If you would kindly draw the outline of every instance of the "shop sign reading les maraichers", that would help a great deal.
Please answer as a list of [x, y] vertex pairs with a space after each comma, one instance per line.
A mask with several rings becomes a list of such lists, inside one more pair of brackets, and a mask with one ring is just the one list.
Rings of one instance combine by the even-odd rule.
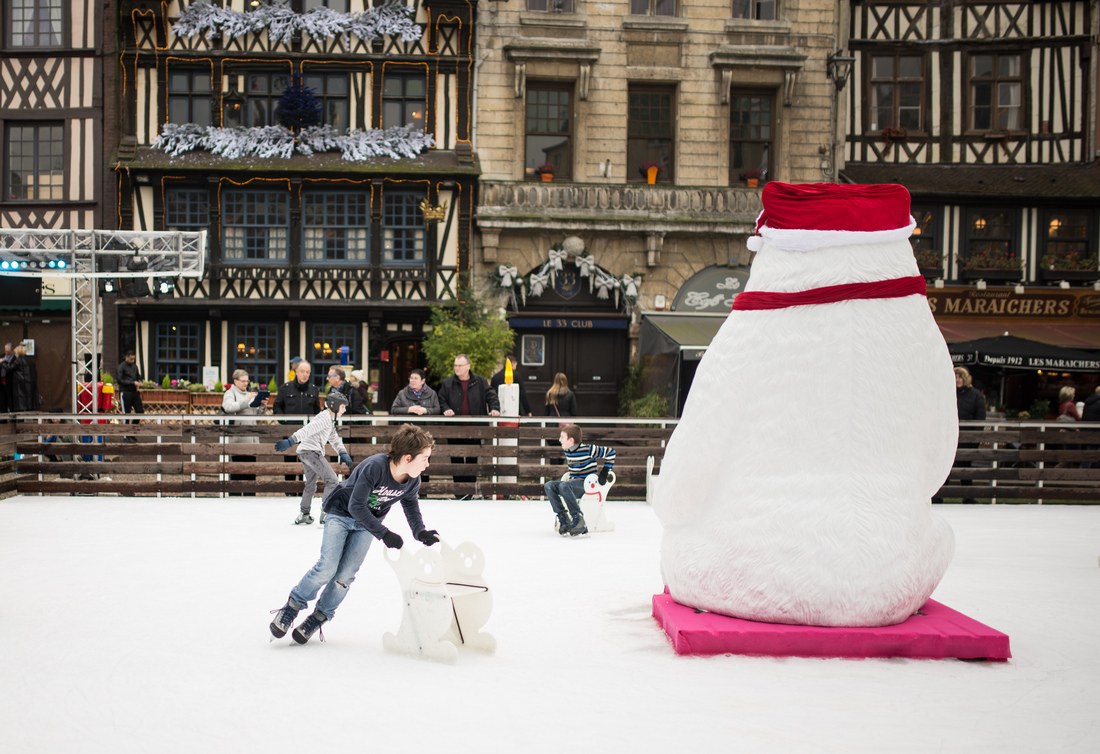
[[1047, 319], [1100, 318], [1100, 294], [1068, 291], [1052, 291], [1016, 293], [1012, 288], [979, 290], [970, 288], [952, 289], [930, 289], [926, 292], [931, 310], [936, 317], [989, 317], [1031, 319]]

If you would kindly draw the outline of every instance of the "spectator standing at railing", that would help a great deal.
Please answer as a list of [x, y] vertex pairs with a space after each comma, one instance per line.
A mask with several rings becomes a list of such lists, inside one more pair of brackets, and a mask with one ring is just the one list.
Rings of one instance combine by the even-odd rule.
[[[222, 410], [227, 416], [244, 417], [262, 415], [265, 410], [263, 402], [258, 406], [252, 406], [259, 393], [249, 390], [250, 378], [246, 370], [238, 369], [233, 372], [231, 384], [223, 395]], [[231, 435], [228, 439], [234, 443], [245, 444], [254, 444], [260, 442], [257, 435], [245, 435], [237, 436]], [[231, 462], [240, 463], [254, 463], [258, 458], [254, 455], [230, 455]], [[255, 474], [230, 474], [230, 481], [255, 481]], [[255, 425], [255, 419], [240, 419], [236, 425]], [[231, 496], [251, 495], [254, 493], [240, 492], [230, 492]]]
[[[496, 391], [492, 389], [486, 379], [471, 372], [471, 363], [467, 354], [457, 354], [453, 363], [454, 375], [444, 380], [438, 393], [443, 416], [500, 416], [500, 405]], [[477, 464], [477, 456], [450, 457], [453, 464]], [[448, 444], [459, 445], [481, 444], [479, 440], [470, 441], [464, 438], [452, 438]], [[455, 475], [454, 483], [476, 483], [476, 476], [465, 476]], [[464, 499], [467, 495], [455, 495]]]
[[[1081, 414], [1082, 421], [1087, 422], [1100, 422], [1100, 386], [1097, 386], [1093, 394], [1085, 398], [1083, 408]], [[1081, 468], [1095, 468], [1100, 467], [1100, 463], [1086, 461], [1081, 464]], [[1096, 452], [1100, 452], [1100, 449], [1095, 446], [1085, 446]]]
[[1080, 421], [1081, 417], [1076, 405], [1076, 389], [1072, 386], [1063, 386], [1059, 392], [1059, 406], [1057, 420], [1062, 421]]
[[363, 415], [367, 413], [366, 406], [360, 393], [352, 387], [346, 379], [346, 375], [343, 369], [337, 366], [333, 366], [328, 369], [327, 380], [331, 391], [335, 391], [344, 395], [348, 400], [348, 407], [346, 413], [350, 415]]
[[554, 375], [553, 383], [546, 393], [546, 416], [554, 416], [569, 418], [577, 416], [578, 412], [575, 394], [569, 387], [567, 376], [563, 373], [559, 372]]
[[311, 382], [311, 364], [304, 360], [299, 360], [294, 371], [295, 377], [282, 385], [278, 390], [273, 407], [273, 413], [279, 415], [315, 415], [319, 406], [319, 391]]
[[390, 413], [395, 415], [406, 414], [419, 416], [430, 415], [438, 415], [442, 413], [438, 396], [432, 388], [426, 384], [426, 375], [424, 371], [418, 368], [412, 370], [409, 375], [409, 384], [398, 393], [393, 402]]
[[10, 410], [18, 412], [25, 411], [37, 411], [41, 405], [41, 397], [38, 390], [36, 365], [33, 360], [26, 355], [26, 349], [24, 345], [20, 344], [13, 348], [14, 358], [8, 363], [8, 379], [11, 384], [12, 395]]
[[348, 377], [348, 381], [353, 389], [358, 393], [363, 402], [365, 409], [365, 413], [371, 413], [373, 409], [373, 404], [370, 387], [365, 380], [363, 371], [357, 369], [351, 371]]
[[568, 480], [552, 480], [545, 483], [544, 490], [558, 519], [558, 530], [560, 535], [578, 536], [589, 533], [580, 508], [579, 500], [584, 494], [584, 480], [590, 473], [598, 473], [598, 480], [601, 485], [606, 483], [608, 474], [614, 465], [618, 453], [611, 447], [582, 443], [583, 433], [579, 425], [571, 425], [560, 429], [559, 440], [568, 469]]
[[14, 349], [11, 341], [4, 344], [3, 356], [0, 359], [0, 413], [5, 413], [11, 410], [12, 400], [11, 390], [12, 382], [9, 376], [9, 366], [14, 358]]
[[[981, 393], [973, 387], [972, 377], [967, 369], [963, 367], [954, 368], [956, 383], [958, 419], [963, 420], [984, 420], [986, 416], [985, 400]], [[970, 461], [955, 460], [954, 467], [965, 468], [972, 465]], [[973, 443], [959, 443], [957, 448], [976, 448], [979, 444]], [[972, 498], [965, 498], [961, 501], [965, 504], [972, 504], [978, 502]], [[964, 486], [972, 485], [970, 480], [961, 480], [960, 484]], [[939, 503], [939, 498], [933, 500]]]
[[[293, 366], [293, 376], [279, 388], [272, 406], [274, 415], [305, 415], [312, 416], [317, 412], [319, 405], [319, 390], [311, 383], [311, 363], [295, 356], [291, 362]], [[285, 475], [285, 481], [301, 481], [302, 477], [298, 475]], [[285, 462], [296, 463], [298, 459], [286, 457]], [[283, 420], [282, 424], [290, 425], [297, 422]]]
[[1095, 422], [1100, 422], [1100, 386], [1098, 386], [1093, 393], [1084, 400], [1084, 406], [1081, 416], [1082, 421]]
[[132, 350], [128, 350], [124, 356], [124, 360], [118, 365], [116, 378], [119, 388], [120, 409], [123, 414], [133, 413], [140, 414], [145, 413], [139, 387], [143, 380], [143, 376], [139, 367], [136, 362], [136, 353]]

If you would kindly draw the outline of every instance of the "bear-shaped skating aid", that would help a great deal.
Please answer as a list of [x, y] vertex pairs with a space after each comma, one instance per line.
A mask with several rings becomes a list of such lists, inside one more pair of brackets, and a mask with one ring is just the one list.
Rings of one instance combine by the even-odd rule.
[[483, 576], [484, 556], [479, 547], [467, 541], [453, 548], [441, 541], [439, 548], [424, 547], [412, 553], [404, 548], [391, 555], [391, 550], [386, 550], [386, 560], [394, 570], [401, 588], [404, 608], [398, 632], [383, 634], [383, 646], [386, 651], [408, 654], [453, 663], [458, 657], [458, 647], [465, 646], [491, 653], [495, 651], [496, 642], [493, 636], [483, 631], [492, 609], [492, 600], [488, 585]]
[[763, 189], [764, 209], [749, 247], [757, 251], [746, 287], [700, 363], [680, 421], [663, 458], [652, 501], [664, 528], [661, 556], [662, 574], [673, 598], [686, 605], [750, 620], [824, 626], [878, 626], [902, 622], [926, 601], [942, 577], [954, 552], [953, 532], [931, 509], [930, 499], [950, 472], [958, 434], [952, 361], [932, 316], [908, 238], [913, 228], [907, 191], [901, 186], [790, 185], [772, 182]]

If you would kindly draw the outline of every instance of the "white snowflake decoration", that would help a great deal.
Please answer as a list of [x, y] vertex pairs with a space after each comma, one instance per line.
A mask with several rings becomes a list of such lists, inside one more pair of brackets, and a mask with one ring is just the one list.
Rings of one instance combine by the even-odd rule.
[[297, 134], [280, 125], [246, 128], [201, 127], [194, 124], [170, 124], [165, 124], [152, 146], [175, 158], [198, 148], [229, 159], [248, 157], [271, 158], [289, 158], [296, 152], [307, 156], [320, 152], [341, 151], [343, 159], [350, 161], [363, 161], [377, 157], [397, 159], [412, 158], [434, 145], [434, 137], [411, 125], [366, 131], [354, 130], [341, 133], [326, 125], [305, 128]]
[[341, 13], [326, 7], [320, 7], [303, 14], [296, 13], [285, 5], [263, 5], [245, 12], [215, 6], [205, 2], [194, 2], [183, 11], [173, 26], [174, 33], [181, 37], [190, 37], [205, 33], [208, 38], [222, 36], [232, 39], [266, 30], [271, 42], [288, 44], [295, 33], [303, 32], [315, 38], [339, 38], [345, 50], [349, 45], [349, 36], [353, 35], [367, 42], [387, 36], [397, 36], [406, 42], [420, 40], [423, 31], [413, 20], [415, 11], [396, 2], [373, 8], [361, 13]]

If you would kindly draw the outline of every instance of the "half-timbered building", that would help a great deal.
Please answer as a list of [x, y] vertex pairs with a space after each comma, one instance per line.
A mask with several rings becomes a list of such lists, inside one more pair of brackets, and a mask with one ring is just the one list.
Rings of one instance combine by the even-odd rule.
[[[210, 230], [208, 273], [201, 280], [154, 279], [150, 297], [123, 291], [118, 301], [121, 347], [136, 346], [149, 377], [198, 379], [203, 365], [215, 365], [223, 376], [241, 367], [260, 380], [284, 380], [289, 359], [297, 354], [315, 363], [315, 381], [345, 353], [349, 369], [366, 368], [384, 407], [405, 383], [408, 370], [421, 364], [419, 348], [431, 305], [454, 298], [470, 264], [471, 221], [478, 170], [470, 142], [474, 28], [473, 5], [457, 0], [425, 0], [398, 7], [355, 0], [299, 0], [273, 5], [231, 0], [220, 7], [173, 1], [127, 0], [122, 7], [122, 137], [114, 166], [120, 200], [117, 224], [124, 229]], [[287, 116], [300, 111], [308, 115], [298, 122]]]
[[[943, 298], [936, 313], [949, 342], [1010, 332], [1065, 346], [1100, 348], [1100, 297], [1090, 294], [1100, 275], [1100, 165], [1096, 161], [1096, 53], [1097, 3], [1088, 1], [1010, 2], [987, 0], [944, 0], [936, 2], [866, 0], [851, 3], [849, 44], [856, 61], [845, 104], [849, 114], [843, 177], [862, 183], [900, 182], [911, 190], [917, 227], [914, 243], [919, 263], [929, 281], [935, 281], [933, 303]], [[1067, 299], [1054, 305], [1051, 295]]]
[[[1012, 2], [985, 0], [919, 2], [867, 0], [850, 4], [850, 48], [855, 61], [845, 106], [849, 114], [843, 178], [863, 183], [901, 183], [911, 191], [917, 224], [913, 241], [918, 263], [929, 282], [929, 302], [941, 329], [960, 362], [975, 363], [967, 344], [983, 338], [1010, 335], [1026, 339], [1018, 349], [1100, 349], [1100, 221], [1100, 165], [1096, 161], [1096, 55], [1097, 3], [1093, 1]], [[1062, 356], [1023, 352], [978, 362], [977, 379], [991, 405], [1011, 412], [1030, 408], [1036, 399], [1055, 402], [1061, 384], [1077, 384], [1079, 398], [1091, 393], [1099, 378], [1070, 350]]]
[[[104, 92], [113, 85], [113, 25], [105, 26], [99, 3], [88, 0], [3, 0], [0, 35], [0, 129], [3, 147], [0, 156], [0, 228], [39, 229], [98, 228], [113, 220], [113, 181], [105, 181], [103, 143], [113, 138], [110, 124], [104, 121]], [[44, 407], [68, 407], [70, 363], [69, 306], [72, 288], [69, 280], [48, 275], [48, 268], [40, 279], [0, 277], [0, 342], [33, 341]]]

